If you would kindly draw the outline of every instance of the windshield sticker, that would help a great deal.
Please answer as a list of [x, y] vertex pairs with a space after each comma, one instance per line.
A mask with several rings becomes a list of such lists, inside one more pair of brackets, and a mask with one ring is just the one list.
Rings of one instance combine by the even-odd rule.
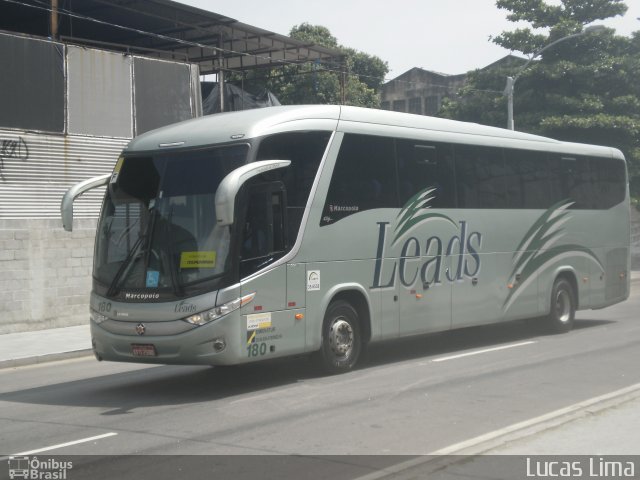
[[152, 270], [148, 270], [147, 272], [146, 279], [146, 287], [149, 288], [157, 288], [159, 283], [159, 271]]
[[316, 291], [320, 290], [320, 270], [310, 270], [307, 275], [307, 291]]
[[182, 252], [180, 258], [180, 269], [191, 268], [215, 268], [216, 260], [216, 251], [197, 251], [195, 252]]
[[271, 313], [266, 313], [247, 315], [247, 330], [251, 331], [268, 328], [272, 326]]

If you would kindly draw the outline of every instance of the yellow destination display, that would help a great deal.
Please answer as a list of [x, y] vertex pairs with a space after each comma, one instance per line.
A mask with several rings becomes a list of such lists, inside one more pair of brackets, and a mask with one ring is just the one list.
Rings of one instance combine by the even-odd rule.
[[214, 268], [216, 261], [216, 251], [196, 251], [194, 252], [182, 252], [180, 259], [180, 269], [191, 268]]

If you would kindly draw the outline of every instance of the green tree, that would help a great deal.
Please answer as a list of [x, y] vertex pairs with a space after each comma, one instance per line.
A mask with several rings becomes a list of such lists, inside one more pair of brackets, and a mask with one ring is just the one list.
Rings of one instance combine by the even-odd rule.
[[238, 85], [242, 83], [245, 88], [251, 91], [266, 88], [273, 92], [283, 104], [342, 104], [343, 90], [345, 104], [375, 108], [380, 106], [380, 89], [388, 70], [388, 64], [378, 57], [339, 45], [337, 40], [326, 27], [304, 23], [292, 28], [289, 34], [292, 38], [337, 50], [342, 53], [342, 58], [331, 64], [316, 62], [299, 65], [288, 65], [272, 70], [261, 70], [249, 72], [243, 79], [237, 74], [230, 77], [230, 81]]
[[[608, 29], [602, 32], [584, 34], [561, 42], [546, 50], [522, 72], [515, 87], [514, 104], [515, 125], [517, 130], [540, 134], [563, 140], [614, 146], [623, 151], [629, 163], [632, 193], [640, 196], [640, 81], [640, 32], [636, 32], [630, 37], [616, 35], [614, 30]], [[531, 57], [547, 45], [563, 37], [581, 32], [584, 26], [599, 20], [623, 14], [627, 8], [622, 0], [561, 0], [560, 4], [551, 5], [543, 0], [498, 0], [495, 5], [510, 12], [507, 17], [511, 21], [527, 21], [531, 27], [504, 32], [492, 39], [496, 44]], [[515, 76], [522, 66], [521, 62], [513, 65], [500, 65], [488, 70], [471, 72], [458, 98], [447, 102], [441, 112], [443, 116], [499, 126], [506, 126], [506, 100], [502, 94], [507, 76]], [[538, 33], [533, 29], [545, 29], [548, 33]]]

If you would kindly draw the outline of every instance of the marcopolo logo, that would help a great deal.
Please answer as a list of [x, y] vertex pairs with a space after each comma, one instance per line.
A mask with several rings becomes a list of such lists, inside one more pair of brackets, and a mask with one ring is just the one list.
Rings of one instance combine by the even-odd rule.
[[[397, 278], [405, 288], [410, 288], [419, 280], [423, 283], [438, 284], [446, 280], [451, 282], [468, 277], [474, 277], [479, 272], [481, 264], [479, 252], [482, 241], [482, 233], [475, 231], [469, 232], [468, 221], [462, 221], [458, 224], [444, 214], [429, 211], [429, 203], [433, 198], [434, 188], [429, 188], [413, 196], [402, 209], [398, 215], [392, 246], [397, 244], [403, 239], [399, 260], [392, 259], [384, 260], [389, 222], [378, 222], [378, 241], [373, 282], [371, 288], [387, 288], [395, 286]], [[443, 221], [451, 225], [453, 236], [443, 239], [436, 235], [426, 238], [407, 235], [413, 228], [431, 221]], [[442, 263], [444, 257], [457, 257], [457, 265], [443, 272]], [[425, 255], [430, 257], [419, 266], [410, 260], [421, 258]], [[391, 265], [391, 273], [384, 276], [383, 265]]]
[[156, 300], [160, 298], [160, 293], [154, 293], [132, 292], [124, 292], [124, 298], [127, 300]]
[[31, 458], [26, 456], [13, 456], [8, 459], [9, 478], [13, 479], [18, 478], [38, 480], [66, 480], [68, 471], [73, 468], [73, 462], [67, 461], [61, 461], [53, 459], [40, 460], [36, 457]]

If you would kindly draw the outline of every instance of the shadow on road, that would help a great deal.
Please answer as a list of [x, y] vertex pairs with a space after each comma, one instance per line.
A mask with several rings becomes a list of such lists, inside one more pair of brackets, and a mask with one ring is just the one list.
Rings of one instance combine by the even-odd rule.
[[[421, 358], [428, 360], [434, 357], [473, 349], [494, 347], [513, 342], [526, 341], [539, 336], [555, 336], [544, 326], [544, 319], [528, 319], [516, 321], [477, 327], [472, 327], [425, 335], [413, 336], [376, 345], [372, 345], [369, 349], [366, 366], [373, 366]], [[575, 319], [574, 330], [581, 330], [605, 325], [614, 322], [607, 320], [583, 320]]]
[[[139, 408], [159, 406], [195, 404], [267, 390], [319, 378], [319, 372], [309, 357], [294, 357], [234, 367], [218, 367], [160, 366], [54, 384], [0, 394], [0, 401], [62, 406], [97, 407], [108, 410], [101, 415], [125, 415]], [[544, 334], [539, 322], [529, 320], [479, 327], [474, 327], [440, 333], [410, 337], [370, 346], [367, 357], [359, 369], [368, 370], [379, 366], [420, 358], [427, 360], [437, 356], [479, 348], [485, 348], [534, 338]], [[612, 323], [604, 320], [576, 320], [575, 329], [581, 330]], [[96, 374], [100, 375], [100, 367], [96, 364]]]

